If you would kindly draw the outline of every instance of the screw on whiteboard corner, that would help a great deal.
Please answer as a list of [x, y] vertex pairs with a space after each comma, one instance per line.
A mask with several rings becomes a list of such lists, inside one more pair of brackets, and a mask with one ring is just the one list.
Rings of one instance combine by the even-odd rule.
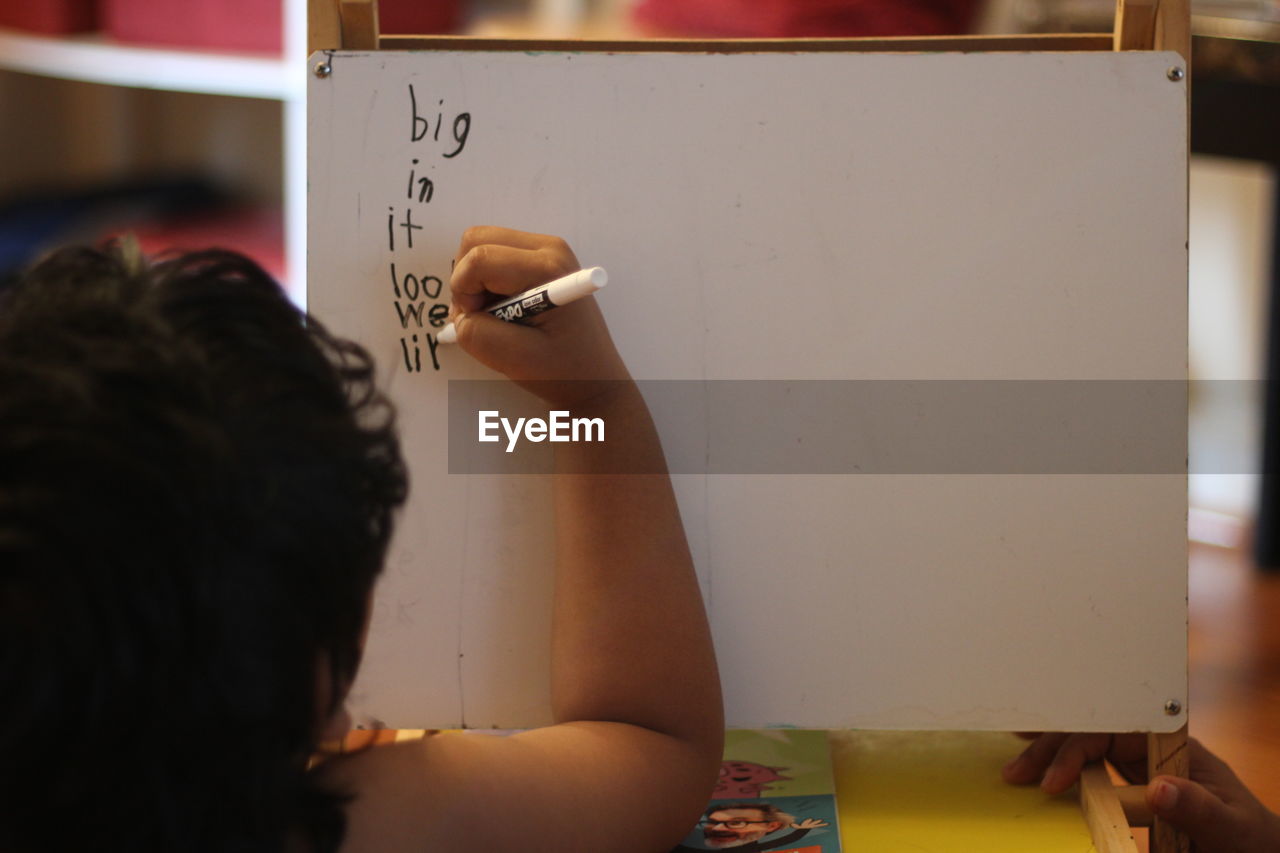
[[1181, 702], [1175, 699], [1169, 699], [1164, 705], [1164, 710], [1167, 716], [1176, 716], [1180, 714], [1182, 710], [1182, 706]]
[[316, 63], [313, 70], [316, 77], [321, 78], [327, 78], [333, 72], [330, 63], [326, 60]]
[[1167, 75], [1168, 79], [1174, 82], [1178, 82], [1184, 79], [1185, 75], [1184, 69], [1177, 66], [1168, 68]]

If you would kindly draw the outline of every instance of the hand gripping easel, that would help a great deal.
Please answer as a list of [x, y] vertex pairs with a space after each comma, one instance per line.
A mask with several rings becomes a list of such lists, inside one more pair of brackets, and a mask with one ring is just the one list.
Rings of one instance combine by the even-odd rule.
[[[309, 51], [387, 49], [633, 51], [651, 50], [700, 52], [749, 51], [981, 52], [1000, 51], [1176, 51], [1182, 55], [1182, 66], [1169, 68], [1170, 79], [1189, 74], [1190, 38], [1189, 0], [1117, 0], [1114, 30], [1110, 33], [909, 37], [881, 39], [775, 39], [720, 41], [699, 40], [627, 41], [484, 39], [453, 36], [380, 34], [376, 0], [309, 0]], [[1100, 764], [1085, 768], [1079, 788], [1082, 810], [1098, 853], [1137, 853], [1131, 827], [1149, 827], [1151, 853], [1185, 853], [1191, 849], [1187, 837], [1152, 816], [1144, 805], [1144, 788], [1112, 785], [1107, 769]], [[1147, 733], [1149, 775], [1189, 775], [1186, 726], [1172, 733]], [[1183, 708], [1166, 708], [1171, 717], [1179, 715]]]

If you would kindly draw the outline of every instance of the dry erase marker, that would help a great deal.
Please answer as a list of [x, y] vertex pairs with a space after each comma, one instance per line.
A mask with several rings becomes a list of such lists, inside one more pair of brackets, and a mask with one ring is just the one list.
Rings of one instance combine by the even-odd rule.
[[[525, 323], [534, 316], [550, 309], [570, 303], [595, 292], [607, 284], [607, 272], [598, 266], [577, 271], [482, 309], [501, 320], [516, 323]], [[443, 328], [437, 337], [437, 343], [456, 343], [456, 329], [452, 322]]]

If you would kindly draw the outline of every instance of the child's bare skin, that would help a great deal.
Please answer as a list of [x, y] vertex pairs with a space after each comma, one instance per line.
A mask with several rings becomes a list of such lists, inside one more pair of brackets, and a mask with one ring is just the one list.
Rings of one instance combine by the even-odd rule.
[[697, 820], [716, 778], [723, 734], [721, 700], [714, 656], [697, 583], [668, 476], [590, 473], [618, 469], [622, 459], [630, 470], [663, 470], [658, 440], [643, 400], [624, 368], [593, 297], [541, 315], [535, 327], [511, 325], [477, 311], [496, 296], [516, 293], [580, 268], [563, 239], [485, 226], [468, 230], [460, 247], [452, 284], [458, 343], [467, 353], [533, 391], [554, 407], [606, 420], [608, 443], [557, 445], [557, 470], [555, 481], [557, 569], [552, 645], [552, 696], [555, 725], [506, 738], [448, 735], [380, 748], [332, 762], [321, 772], [338, 787], [358, 792], [348, 809], [349, 829], [343, 851], [474, 851], [656, 853], [670, 849]]

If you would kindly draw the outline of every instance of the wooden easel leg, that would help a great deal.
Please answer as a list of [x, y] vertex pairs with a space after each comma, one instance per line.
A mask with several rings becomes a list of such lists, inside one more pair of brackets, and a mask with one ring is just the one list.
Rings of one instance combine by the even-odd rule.
[[331, 0], [307, 0], [308, 10], [308, 34], [307, 55], [322, 50], [336, 50], [341, 48], [341, 26], [337, 5]]
[[1153, 49], [1158, 50], [1176, 51], [1181, 54], [1187, 67], [1185, 72], [1190, 73], [1191, 48], [1190, 21], [1190, 0], [1157, 0], [1153, 28]]
[[377, 0], [338, 0], [338, 8], [341, 25], [342, 47], [347, 50], [377, 50], [379, 46], [379, 22]]
[[1156, 6], [1155, 0], [1117, 0], [1114, 33], [1114, 51], [1152, 50], [1155, 36]]
[[1137, 853], [1137, 847], [1131, 832], [1129, 823], [1114, 786], [1103, 763], [1087, 765], [1082, 771], [1079, 786], [1082, 810], [1097, 853]]
[[[1187, 730], [1185, 726], [1175, 732], [1166, 734], [1154, 733], [1148, 734], [1148, 779], [1161, 775], [1171, 775], [1185, 778], [1189, 776], [1189, 752], [1187, 748]], [[1160, 819], [1155, 818], [1150, 833], [1149, 853], [1190, 853], [1190, 840], [1186, 835]]]

